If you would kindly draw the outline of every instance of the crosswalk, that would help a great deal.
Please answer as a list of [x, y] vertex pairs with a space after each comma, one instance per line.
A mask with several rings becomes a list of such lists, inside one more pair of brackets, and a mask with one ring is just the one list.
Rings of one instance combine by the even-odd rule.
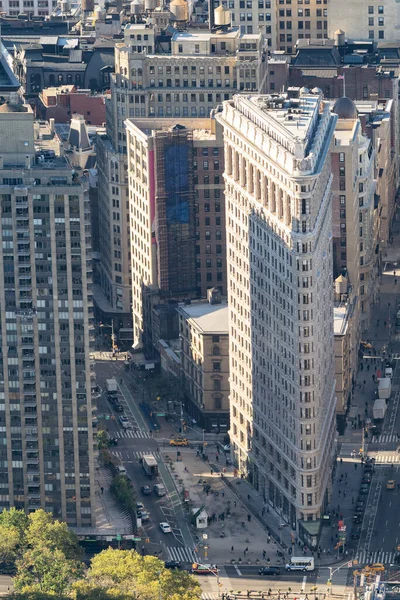
[[370, 553], [363, 550], [357, 552], [354, 558], [357, 560], [360, 565], [369, 564], [381, 563], [385, 565], [393, 564], [395, 557], [398, 553], [395, 551], [387, 552], [380, 550], [375, 551]]
[[399, 463], [400, 461], [400, 455], [398, 454], [389, 455], [385, 454], [377, 454], [375, 457], [375, 463], [378, 464], [388, 464]]
[[373, 436], [371, 442], [372, 444], [377, 443], [396, 443], [400, 442], [399, 438], [397, 434], [384, 434], [377, 436]]
[[217, 593], [203, 592], [201, 596], [201, 600], [217, 600], [218, 596]]
[[116, 437], [120, 439], [125, 438], [150, 438], [149, 432], [145, 432], [140, 430], [121, 430], [116, 432]]
[[197, 562], [199, 560], [195, 552], [190, 548], [181, 546], [183, 547], [167, 547], [167, 551], [170, 559], [182, 562], [189, 563]]
[[[140, 451], [129, 451], [129, 458], [133, 458], [138, 459], [142, 458], [144, 455], [148, 455], [150, 452]], [[127, 452], [120, 451], [116, 450], [112, 449], [114, 450], [111, 450], [112, 454], [122, 460], [126, 460], [127, 458]], [[160, 453], [158, 452], [151, 452], [151, 454], [153, 456], [157, 459], [161, 459]]]

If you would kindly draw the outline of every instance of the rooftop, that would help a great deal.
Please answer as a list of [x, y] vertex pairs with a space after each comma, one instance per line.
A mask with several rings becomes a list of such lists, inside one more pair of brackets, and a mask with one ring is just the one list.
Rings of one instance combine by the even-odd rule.
[[229, 330], [229, 311], [228, 304], [224, 302], [220, 304], [214, 304], [212, 305], [205, 301], [187, 305], [182, 305], [179, 307], [179, 311], [182, 315], [196, 326], [202, 333], [223, 334], [228, 334]]
[[[304, 94], [297, 98], [289, 98], [286, 93], [281, 95], [261, 95], [250, 97], [249, 102], [261, 109], [261, 111], [274, 120], [276, 124], [280, 124], [293, 139], [305, 142], [311, 138], [313, 134], [313, 127], [315, 123], [315, 114], [318, 113], [321, 99], [319, 95]], [[239, 96], [235, 96], [235, 99]]]
[[341, 335], [341, 336], [345, 335], [348, 325], [348, 304], [341, 304], [334, 307], [334, 335]]

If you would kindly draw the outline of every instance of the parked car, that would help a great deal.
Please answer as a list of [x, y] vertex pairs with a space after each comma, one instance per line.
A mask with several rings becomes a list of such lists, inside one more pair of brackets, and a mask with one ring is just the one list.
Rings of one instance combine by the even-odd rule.
[[165, 568], [170, 569], [179, 569], [181, 568], [181, 564], [179, 561], [171, 560], [170, 561], [166, 561], [164, 564]]
[[115, 411], [120, 413], [124, 411], [124, 409], [123, 405], [118, 402], [113, 405], [115, 410]]
[[395, 480], [389, 479], [386, 484], [386, 489], [389, 490], [394, 490], [396, 486]]
[[122, 475], [127, 476], [127, 472], [126, 468], [122, 465], [118, 465], [116, 468], [117, 472], [118, 475]]
[[280, 568], [275, 566], [264, 566], [266, 567], [261, 567], [259, 570], [259, 575], [265, 575], [278, 576], [280, 573]]
[[363, 476], [362, 480], [362, 484], [365, 484], [370, 485], [371, 481], [372, 481], [372, 477], [370, 473], [367, 473]]
[[359, 513], [361, 514], [355, 514], [353, 517], [353, 523], [358, 524], [362, 523], [363, 517], [363, 513]]
[[364, 473], [371, 473], [372, 475], [374, 468], [373, 463], [368, 463], [364, 465]]
[[360, 487], [359, 494], [362, 495], [367, 495], [369, 491], [369, 486], [364, 484], [363, 483]]
[[156, 484], [153, 486], [153, 490], [157, 496], [161, 497], [166, 495], [166, 489], [164, 485], [162, 484]]
[[172, 533], [172, 530], [170, 526], [167, 522], [162, 522], [159, 524], [160, 528], [164, 534], [171, 533]]
[[137, 513], [137, 517], [141, 519], [143, 521], [149, 521], [150, 519], [150, 514], [145, 510], [138, 510]]
[[141, 491], [143, 495], [150, 495], [152, 491], [150, 487], [151, 486], [146, 485], [142, 485], [144, 486], [141, 486]]
[[361, 534], [361, 528], [359, 527], [355, 528], [353, 528], [351, 532], [351, 538], [354, 539], [359, 539]]

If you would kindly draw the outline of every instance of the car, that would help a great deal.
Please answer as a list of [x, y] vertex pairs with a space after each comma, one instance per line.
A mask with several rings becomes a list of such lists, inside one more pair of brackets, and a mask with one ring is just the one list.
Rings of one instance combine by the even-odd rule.
[[136, 505], [137, 510], [143, 510], [145, 508], [143, 503], [141, 502], [137, 502]]
[[230, 452], [231, 448], [231, 445], [230, 444], [226, 444], [226, 446], [225, 444], [223, 448], [225, 453], [226, 451], [227, 453]]
[[162, 484], [156, 484], [153, 486], [153, 490], [158, 497], [162, 497], [166, 495], [166, 489], [164, 485]]
[[386, 489], [389, 490], [394, 490], [396, 486], [395, 482], [396, 481], [391, 479], [387, 481], [386, 485]]
[[372, 479], [371, 475], [367, 473], [362, 478], [362, 484], [365, 484], [370, 485], [372, 480]]
[[371, 473], [372, 475], [374, 468], [373, 463], [369, 463], [364, 465], [364, 473]]
[[218, 575], [218, 570], [217, 565], [213, 564], [203, 564], [193, 563], [192, 566], [192, 574], [203, 575], [207, 575], [211, 573], [215, 575]]
[[358, 524], [362, 523], [363, 518], [363, 514], [361, 513], [359, 514], [355, 514], [353, 517], [353, 523]]
[[261, 567], [259, 570], [259, 575], [265, 575], [278, 576], [280, 573], [280, 569], [279, 567], [271, 566], [264, 566], [266, 567]]
[[187, 438], [174, 438], [170, 440], [170, 446], [188, 446], [188, 442]]
[[354, 539], [359, 539], [361, 534], [361, 528], [353, 528], [351, 532], [351, 538]]
[[152, 491], [149, 485], [145, 485], [141, 486], [141, 491], [143, 495], [149, 495], [153, 492]]
[[381, 432], [380, 428], [376, 426], [372, 426], [369, 430], [369, 433], [373, 436], [378, 436], [382, 433]]
[[124, 429], [131, 429], [132, 427], [132, 425], [128, 419], [126, 415], [121, 415], [119, 418], [120, 423]]
[[114, 409], [115, 411], [120, 413], [124, 411], [124, 406], [119, 403], [115, 403], [114, 405]]
[[150, 514], [145, 510], [138, 510], [137, 513], [137, 517], [141, 519], [143, 521], [149, 521], [150, 519]]
[[170, 526], [167, 522], [162, 522], [159, 524], [160, 528], [164, 534], [171, 533], [172, 533], [172, 530]]
[[179, 569], [181, 568], [181, 564], [179, 561], [171, 560], [170, 561], [166, 561], [164, 564], [165, 568], [170, 569]]
[[385, 567], [383, 564], [379, 563], [374, 563], [376, 564], [368, 565], [365, 567], [365, 571], [371, 572], [374, 573], [384, 572], [385, 571]]
[[110, 437], [112, 438], [109, 438], [109, 444], [110, 446], [114, 446], [118, 445], [118, 439], [114, 437]]
[[361, 495], [367, 495], [369, 491], [369, 486], [364, 484], [362, 484], [360, 488], [359, 493]]
[[122, 465], [118, 465], [116, 468], [117, 473], [118, 475], [122, 475], [127, 476], [127, 472], [126, 468]]

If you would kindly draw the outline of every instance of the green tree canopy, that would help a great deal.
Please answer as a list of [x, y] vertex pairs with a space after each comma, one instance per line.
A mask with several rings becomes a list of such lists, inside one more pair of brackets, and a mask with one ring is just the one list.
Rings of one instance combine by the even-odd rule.
[[91, 565], [87, 573], [87, 581], [108, 590], [113, 593], [118, 591], [126, 594], [126, 598], [134, 597], [138, 600], [159, 600], [160, 596], [166, 600], [199, 600], [201, 595], [201, 589], [195, 578], [184, 571], [170, 570], [165, 569], [164, 564], [158, 559], [152, 556], [143, 557], [134, 551], [108, 549], [93, 557]]
[[58, 549], [64, 554], [66, 558], [76, 560], [82, 558], [82, 552], [78, 542], [77, 536], [69, 529], [66, 523], [55, 520], [51, 514], [41, 509], [28, 515], [28, 527], [26, 533], [26, 542], [28, 547], [34, 548], [43, 547], [52, 550]]

